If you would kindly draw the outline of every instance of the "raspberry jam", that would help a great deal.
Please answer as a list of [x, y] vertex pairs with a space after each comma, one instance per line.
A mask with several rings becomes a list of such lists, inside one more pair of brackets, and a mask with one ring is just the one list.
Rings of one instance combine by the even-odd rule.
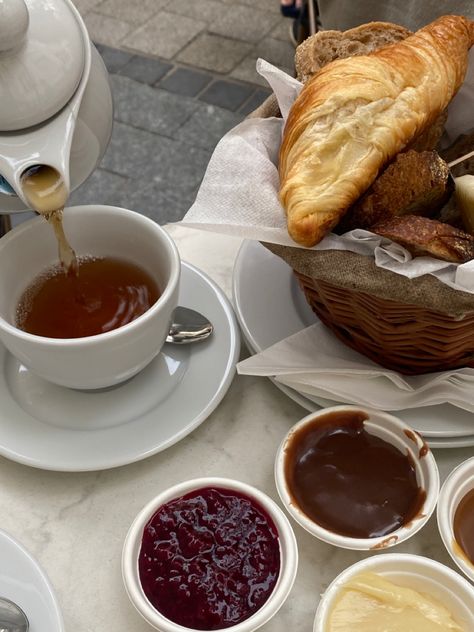
[[213, 630], [230, 627], [248, 618], [266, 602], [277, 581], [280, 568], [280, 550], [277, 530], [272, 520], [256, 502], [240, 492], [225, 489], [201, 488], [161, 506], [145, 526], [139, 558], [139, 574], [142, 587], [148, 600], [161, 614], [177, 624], [196, 630]]

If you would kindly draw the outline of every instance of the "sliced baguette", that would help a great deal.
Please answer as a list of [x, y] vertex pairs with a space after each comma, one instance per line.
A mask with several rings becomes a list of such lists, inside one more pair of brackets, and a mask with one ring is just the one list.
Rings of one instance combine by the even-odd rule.
[[295, 65], [297, 78], [304, 83], [314, 74], [324, 66], [337, 59], [343, 59], [351, 56], [367, 54], [388, 45], [401, 41], [410, 35], [411, 31], [399, 25], [383, 22], [371, 22], [343, 32], [334, 30], [320, 31], [307, 39], [297, 47], [295, 55]]
[[404, 215], [395, 217], [371, 227], [372, 232], [403, 245], [413, 256], [430, 256], [443, 260], [455, 263], [463, 263], [474, 259], [474, 237], [466, 232], [439, 221], [419, 216]]

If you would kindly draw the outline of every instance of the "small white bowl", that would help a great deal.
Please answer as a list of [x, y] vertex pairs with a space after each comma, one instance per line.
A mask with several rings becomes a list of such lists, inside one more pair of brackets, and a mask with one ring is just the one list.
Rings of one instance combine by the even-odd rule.
[[322, 596], [317, 609], [312, 632], [324, 632], [327, 628], [328, 618], [339, 591], [347, 581], [362, 572], [372, 572], [380, 575], [387, 580], [405, 587], [410, 588], [431, 598], [437, 603], [443, 605], [451, 614], [454, 619], [466, 632], [474, 630], [474, 592], [472, 586], [466, 580], [453, 570], [434, 560], [420, 556], [408, 554], [389, 553], [370, 557], [360, 561], [344, 570], [329, 586]]
[[[282, 442], [277, 453], [275, 464], [275, 479], [278, 492], [284, 505], [293, 518], [308, 532], [327, 543], [344, 548], [356, 550], [383, 549], [399, 544], [415, 534], [428, 521], [436, 506], [439, 490], [439, 474], [435, 459], [428, 447], [419, 434], [399, 419], [384, 412], [367, 409], [363, 407], [342, 405], [324, 409], [306, 416], [292, 427]], [[295, 503], [287, 484], [285, 473], [285, 460], [288, 448], [295, 433], [316, 420], [338, 412], [363, 412], [369, 417], [364, 423], [365, 429], [370, 433], [397, 447], [401, 452], [410, 455], [415, 465], [417, 482], [426, 493], [426, 497], [418, 515], [409, 522], [391, 533], [383, 536], [371, 538], [357, 538], [339, 534], [323, 527], [307, 516]]]
[[437, 519], [439, 531], [444, 544], [449, 554], [457, 565], [470, 580], [474, 582], [474, 565], [469, 561], [455, 541], [453, 526], [454, 518], [458, 505], [468, 492], [474, 489], [474, 456], [462, 463], [456, 468], [451, 473], [445, 481], [441, 489], [438, 502], [437, 513]]
[[185, 632], [192, 629], [176, 624], [162, 615], [148, 600], [142, 588], [139, 576], [138, 559], [145, 525], [159, 508], [170, 501], [196, 490], [209, 487], [242, 493], [253, 500], [267, 512], [277, 528], [280, 546], [280, 570], [277, 582], [271, 594], [261, 608], [247, 619], [233, 626], [224, 629], [228, 632], [252, 632], [264, 624], [275, 615], [285, 601], [292, 588], [296, 575], [298, 560], [298, 550], [295, 536], [291, 526], [284, 513], [272, 499], [262, 492], [247, 484], [231, 479], [216, 477], [207, 477], [182, 482], [162, 492], [148, 503], [139, 513], [132, 524], [125, 540], [122, 557], [122, 575], [126, 591], [132, 603], [142, 617], [154, 628], [163, 632]]

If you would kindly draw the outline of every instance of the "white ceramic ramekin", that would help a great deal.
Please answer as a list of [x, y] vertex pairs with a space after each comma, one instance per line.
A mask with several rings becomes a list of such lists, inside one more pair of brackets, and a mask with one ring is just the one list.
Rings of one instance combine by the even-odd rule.
[[420, 556], [408, 554], [389, 553], [369, 557], [354, 564], [346, 569], [336, 577], [321, 597], [314, 621], [313, 632], [326, 632], [330, 613], [335, 600], [340, 590], [348, 580], [363, 572], [372, 572], [380, 575], [385, 579], [401, 586], [410, 588], [429, 597], [435, 602], [443, 606], [448, 610], [455, 621], [467, 632], [474, 630], [474, 591], [471, 585], [466, 580], [453, 570], [434, 560]]
[[224, 489], [239, 492], [251, 498], [265, 510], [274, 523], [278, 531], [280, 546], [280, 573], [275, 587], [267, 600], [260, 609], [247, 619], [233, 626], [224, 629], [228, 632], [252, 632], [270, 620], [282, 606], [291, 590], [296, 574], [298, 562], [298, 553], [296, 539], [291, 526], [284, 513], [272, 499], [254, 487], [232, 479], [216, 477], [207, 477], [182, 482], [162, 492], [148, 503], [139, 513], [132, 524], [125, 540], [122, 557], [122, 575], [126, 591], [132, 603], [144, 619], [154, 628], [163, 632], [192, 632], [190, 628], [186, 628], [171, 621], [154, 608], [146, 597], [139, 580], [138, 561], [144, 527], [159, 507], [172, 500], [199, 489], [208, 488]]
[[[328, 408], [309, 414], [292, 427], [281, 443], [275, 460], [275, 479], [278, 492], [286, 509], [297, 522], [311, 534], [327, 543], [344, 548], [358, 550], [383, 549], [400, 543], [417, 533], [427, 521], [435, 509], [439, 491], [439, 473], [434, 457], [423, 439], [412, 429], [398, 418], [384, 412], [372, 410], [357, 406], [342, 405]], [[417, 483], [427, 493], [419, 514], [407, 524], [387, 535], [373, 538], [354, 538], [339, 534], [324, 528], [311, 519], [295, 504], [287, 484], [285, 473], [285, 461], [288, 448], [295, 433], [316, 420], [323, 419], [329, 414], [361, 411], [367, 414], [368, 419], [364, 423], [365, 430], [397, 447], [402, 453], [410, 455], [416, 468]]]
[[178, 298], [180, 271], [180, 258], [174, 242], [158, 224], [141, 214], [120, 208], [96, 205], [66, 208], [64, 212], [64, 226], [66, 234], [78, 256], [83, 255], [117, 257], [138, 264], [156, 280], [161, 291], [161, 297], [146, 313], [124, 326], [99, 335], [72, 339], [49, 338], [30, 334], [15, 327], [15, 313], [21, 294], [40, 273], [58, 261], [58, 246], [52, 228], [41, 216], [23, 223], [0, 239], [0, 339], [11, 353], [34, 372], [50, 382], [77, 389], [97, 389], [117, 384], [135, 375], [155, 357], [163, 345]]
[[437, 519], [439, 531], [444, 544], [451, 557], [457, 565], [470, 580], [474, 583], [474, 566], [466, 557], [455, 541], [453, 525], [455, 513], [460, 502], [468, 492], [474, 489], [474, 456], [462, 463], [452, 471], [445, 481], [441, 489], [438, 502], [437, 513]]

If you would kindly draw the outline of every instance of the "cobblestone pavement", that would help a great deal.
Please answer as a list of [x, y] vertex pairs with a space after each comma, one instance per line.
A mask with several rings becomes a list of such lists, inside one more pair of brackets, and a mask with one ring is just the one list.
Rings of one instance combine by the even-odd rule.
[[279, 0], [73, 0], [83, 17], [93, 40], [102, 44], [175, 63], [202, 69], [228, 77], [252, 83], [263, 82], [255, 71], [255, 60], [262, 56], [270, 62], [291, 72], [294, 52], [288, 38], [289, 20], [281, 17]]
[[[280, 17], [278, 0], [175, 0], [167, 3], [161, 0], [75, 0], [110, 74], [115, 106], [114, 127], [110, 144], [100, 166], [71, 196], [69, 204], [108, 204], [138, 210], [162, 224], [180, 220], [193, 202], [213, 149], [220, 138], [265, 99], [269, 92], [254, 70], [258, 55], [290, 72], [294, 52], [288, 37], [289, 20]], [[31, 215], [23, 213], [13, 217], [14, 225]]]

